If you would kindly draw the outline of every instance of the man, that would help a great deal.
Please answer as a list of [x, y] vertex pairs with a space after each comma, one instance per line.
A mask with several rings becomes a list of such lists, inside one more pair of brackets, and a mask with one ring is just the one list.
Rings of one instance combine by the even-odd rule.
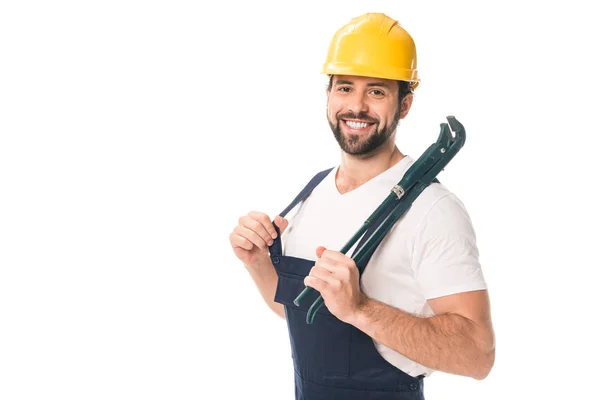
[[[366, 261], [357, 266], [350, 253], [338, 252], [390, 192], [414, 161], [395, 146], [397, 123], [408, 115], [418, 83], [415, 46], [412, 37], [393, 19], [383, 14], [369, 13], [354, 19], [336, 33], [331, 43], [324, 71], [329, 77], [327, 118], [341, 150], [341, 161], [338, 167], [318, 173], [293, 202], [273, 221], [264, 213], [252, 212], [242, 217], [230, 236], [233, 251], [244, 264], [269, 307], [288, 322], [294, 364], [297, 399], [423, 399], [423, 379], [435, 370], [481, 379], [488, 375], [494, 362], [495, 346], [487, 287], [481, 271], [472, 223], [461, 201], [440, 183], [432, 183], [415, 201]], [[311, 325], [306, 322], [307, 310], [315, 297], [297, 307], [293, 301], [307, 285], [323, 296], [325, 304]], [[296, 211], [289, 220], [284, 218], [292, 209]]]

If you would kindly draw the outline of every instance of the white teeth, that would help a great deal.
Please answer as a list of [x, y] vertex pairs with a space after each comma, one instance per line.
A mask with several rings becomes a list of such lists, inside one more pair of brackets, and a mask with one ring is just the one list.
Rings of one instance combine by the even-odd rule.
[[359, 129], [366, 128], [369, 124], [364, 122], [346, 121], [346, 124], [353, 129]]

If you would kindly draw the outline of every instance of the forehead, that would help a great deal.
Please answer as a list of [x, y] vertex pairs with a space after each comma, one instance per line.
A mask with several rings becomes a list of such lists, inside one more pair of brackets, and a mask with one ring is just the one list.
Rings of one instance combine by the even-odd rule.
[[397, 89], [398, 86], [396, 81], [387, 79], [360, 76], [342, 75], [334, 75], [332, 81], [332, 85], [339, 85], [343, 84], [359, 86], [377, 86], [386, 87], [392, 90]]

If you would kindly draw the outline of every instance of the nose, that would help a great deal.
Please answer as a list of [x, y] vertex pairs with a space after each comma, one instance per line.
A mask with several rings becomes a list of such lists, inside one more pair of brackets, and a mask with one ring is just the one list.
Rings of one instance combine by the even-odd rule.
[[349, 97], [347, 106], [349, 111], [352, 111], [356, 115], [362, 112], [364, 113], [368, 112], [368, 106], [366, 101], [366, 97], [359, 91], [357, 90]]

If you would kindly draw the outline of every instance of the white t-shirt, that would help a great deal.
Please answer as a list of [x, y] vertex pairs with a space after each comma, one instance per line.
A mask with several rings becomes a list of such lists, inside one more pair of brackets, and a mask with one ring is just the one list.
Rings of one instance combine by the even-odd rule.
[[[465, 207], [459, 199], [441, 184], [431, 183], [414, 202], [412, 206], [387, 234], [371, 258], [361, 279], [361, 288], [367, 296], [410, 313], [429, 316], [434, 314], [428, 305], [427, 299], [468, 291], [488, 289], [478, 259], [475, 233]], [[305, 200], [293, 209], [286, 217], [291, 222], [282, 236], [284, 255], [315, 260], [318, 245], [337, 251], [341, 250], [372, 213], [383, 201], [415, 160], [407, 155], [398, 163], [359, 187], [342, 195], [335, 186], [335, 177], [339, 166], [333, 169]], [[376, 342], [375, 346], [383, 358], [411, 376], [430, 375], [433, 371]], [[351, 256], [358, 241], [346, 255]]]

